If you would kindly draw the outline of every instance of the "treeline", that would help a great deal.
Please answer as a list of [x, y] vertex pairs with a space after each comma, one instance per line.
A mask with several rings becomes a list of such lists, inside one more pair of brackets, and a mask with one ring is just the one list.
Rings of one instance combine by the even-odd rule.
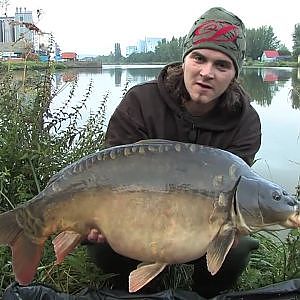
[[[300, 54], [300, 23], [295, 25], [293, 36], [293, 47], [292, 52], [283, 44], [281, 42], [274, 33], [272, 26], [263, 26], [256, 28], [246, 29], [246, 41], [247, 45], [246, 54], [246, 59], [259, 60], [262, 55], [264, 50], [278, 50], [281, 55], [290, 56], [295, 60]], [[114, 51], [108, 56], [98, 56], [96, 59], [108, 64], [115, 63], [148, 63], [180, 61], [182, 59], [183, 45], [185, 37], [181, 37], [177, 38], [173, 37], [170, 41], [163, 39], [157, 46], [154, 52], [140, 53], [134, 53], [127, 57], [124, 57], [121, 52], [121, 48], [119, 43], [116, 43]]]
[[105, 56], [99, 56], [95, 59], [100, 60], [105, 64], [118, 63], [145, 63], [154, 62], [152, 63], [159, 62], [166, 62], [177, 61], [181, 59], [182, 53], [182, 47], [184, 39], [183, 37], [177, 38], [173, 37], [169, 42], [165, 39], [158, 43], [155, 49], [155, 52], [139, 53], [134, 53], [127, 57], [124, 57], [121, 53], [120, 45], [117, 43], [115, 46], [115, 51], [110, 54], [111, 55]]

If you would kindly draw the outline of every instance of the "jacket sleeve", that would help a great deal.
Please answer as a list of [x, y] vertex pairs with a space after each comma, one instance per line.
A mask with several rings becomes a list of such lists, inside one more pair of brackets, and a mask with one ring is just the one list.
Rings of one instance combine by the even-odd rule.
[[134, 88], [131, 88], [124, 97], [121, 102], [118, 106], [110, 119], [106, 133], [105, 138], [105, 145], [109, 146], [113, 146], [132, 143], [136, 142], [143, 139], [147, 139], [148, 135], [145, 124], [142, 110], [140, 102], [138, 95], [134, 92]]
[[237, 155], [243, 159], [247, 164], [251, 166], [254, 162], [255, 156], [259, 149], [261, 145], [261, 124], [260, 119], [257, 113], [254, 108], [250, 105], [250, 112], [248, 113], [246, 118], [241, 120], [239, 129], [232, 142], [230, 147], [225, 150], [232, 152]]

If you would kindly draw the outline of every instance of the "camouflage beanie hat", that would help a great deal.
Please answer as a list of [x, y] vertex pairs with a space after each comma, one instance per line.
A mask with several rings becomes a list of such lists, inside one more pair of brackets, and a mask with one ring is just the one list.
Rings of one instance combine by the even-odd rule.
[[245, 27], [242, 21], [237, 16], [222, 8], [218, 7], [214, 7], [206, 12], [197, 20], [196, 20], [185, 39], [183, 47], [183, 58], [195, 49], [207, 48], [220, 51], [226, 54], [233, 60], [236, 71], [236, 76], [237, 78], [242, 66], [245, 55], [246, 48], [245, 31]]

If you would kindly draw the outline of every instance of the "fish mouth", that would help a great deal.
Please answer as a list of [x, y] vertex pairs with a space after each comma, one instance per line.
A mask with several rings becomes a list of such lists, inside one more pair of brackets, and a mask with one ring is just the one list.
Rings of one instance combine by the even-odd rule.
[[300, 227], [300, 215], [299, 213], [295, 213], [297, 214], [294, 214], [287, 219], [287, 223], [288, 227], [296, 228]]

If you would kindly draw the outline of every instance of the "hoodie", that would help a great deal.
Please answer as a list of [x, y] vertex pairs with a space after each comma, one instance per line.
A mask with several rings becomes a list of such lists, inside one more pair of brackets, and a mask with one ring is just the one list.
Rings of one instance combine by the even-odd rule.
[[167, 65], [161, 71], [157, 79], [137, 85], [128, 90], [128, 91], [114, 112], [109, 122], [105, 138], [105, 143], [110, 146], [133, 143], [145, 139], [165, 139], [198, 144], [219, 148], [234, 153], [243, 159], [250, 165], [252, 164], [256, 153], [259, 149], [261, 142], [261, 126], [259, 116], [251, 104], [248, 97], [242, 92], [239, 95], [242, 105], [241, 110], [237, 113], [229, 115], [218, 105], [204, 115], [195, 117], [188, 112], [181, 103], [181, 99], [176, 99], [168, 92], [165, 83], [167, 68], [172, 65]]

